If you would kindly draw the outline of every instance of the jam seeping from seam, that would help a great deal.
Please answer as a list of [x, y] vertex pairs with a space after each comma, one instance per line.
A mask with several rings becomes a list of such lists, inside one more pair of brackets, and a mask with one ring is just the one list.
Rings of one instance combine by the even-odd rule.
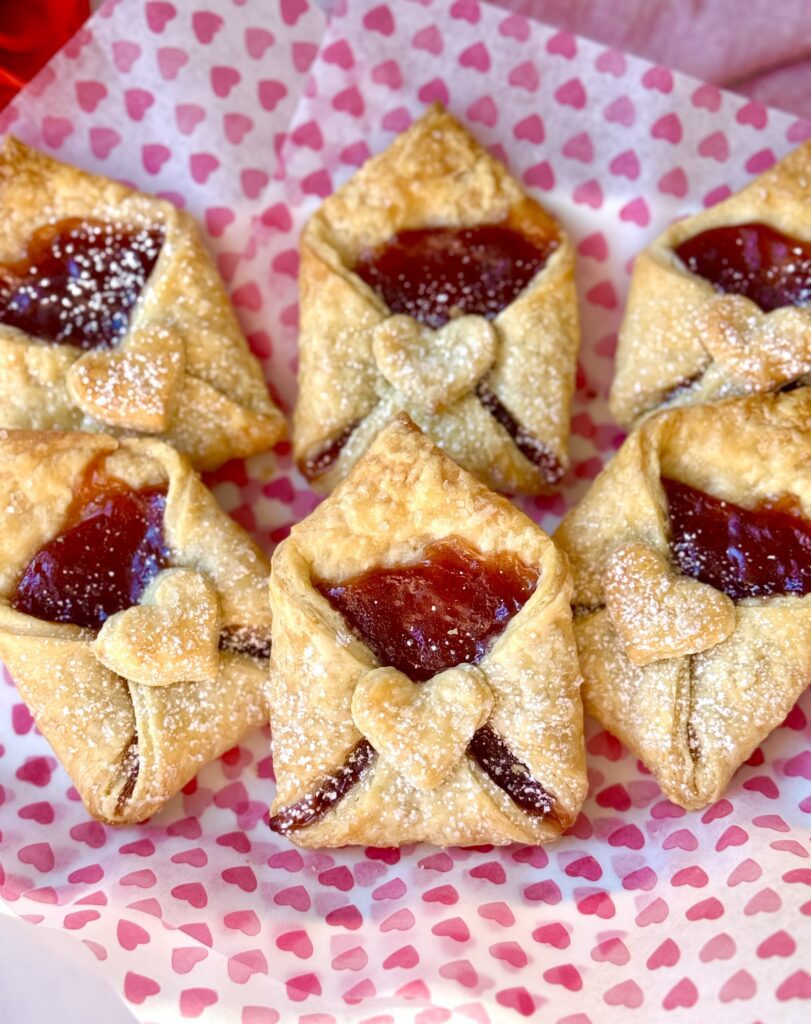
[[[406, 314], [435, 330], [461, 315], [480, 315], [491, 321], [514, 301], [546, 263], [560, 243], [556, 235], [534, 240], [502, 223], [463, 227], [434, 227], [401, 231], [384, 243], [362, 253], [352, 270], [379, 296], [393, 314]], [[563, 469], [554, 453], [528, 433], [492, 391], [480, 383], [475, 392], [482, 404], [508, 433], [524, 456], [540, 469], [551, 486], [560, 480]], [[307, 479], [314, 480], [332, 467], [358, 424], [353, 423], [298, 466]]]
[[16, 263], [0, 265], [0, 321], [44, 342], [69, 345], [84, 350], [111, 348], [128, 329], [131, 313], [158, 259], [164, 239], [162, 228], [130, 227], [92, 219], [69, 218], [40, 227], [29, 240], [26, 257]]

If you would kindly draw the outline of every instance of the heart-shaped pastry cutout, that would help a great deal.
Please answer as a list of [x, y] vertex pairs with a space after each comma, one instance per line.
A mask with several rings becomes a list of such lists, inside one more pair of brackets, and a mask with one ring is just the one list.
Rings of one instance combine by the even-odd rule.
[[103, 625], [93, 645], [94, 652], [101, 663], [126, 679], [149, 686], [163, 686], [182, 681], [198, 681], [215, 679], [219, 671], [220, 608], [216, 591], [207, 578], [194, 569], [174, 568], [160, 572], [143, 593], [139, 604], [110, 616]]
[[497, 350], [497, 336], [494, 326], [482, 317], [470, 315], [451, 320], [440, 329], [434, 330], [405, 315], [394, 315], [378, 324], [373, 331], [372, 350], [378, 367], [385, 378], [411, 405], [433, 413], [442, 412], [470, 392], [494, 362]]
[[739, 295], [717, 296], [703, 306], [695, 316], [695, 330], [710, 355], [734, 378], [753, 391], [772, 390], [811, 371], [811, 311], [804, 307], [784, 307], [764, 314], [750, 301]]
[[67, 388], [72, 399], [84, 412], [102, 423], [140, 432], [157, 433], [167, 430], [174, 408], [175, 400], [184, 371], [184, 347], [182, 338], [173, 331], [158, 325], [150, 325], [133, 332], [119, 347], [109, 350], [94, 350], [86, 353], [72, 365], [67, 377]]
[[603, 586], [606, 605], [613, 624], [624, 643], [626, 654], [635, 665], [642, 666], [661, 660], [688, 655], [712, 648], [727, 638], [735, 629], [736, 613], [732, 600], [720, 591], [689, 577], [673, 572], [668, 562], [660, 553], [641, 543], [631, 543], [617, 548], [608, 559], [603, 576]]
[[463, 756], [473, 734], [489, 717], [493, 703], [493, 695], [482, 672], [472, 665], [461, 665], [448, 669], [423, 683], [415, 683], [392, 666], [372, 670], [360, 679], [353, 694], [351, 709], [355, 724], [381, 756], [390, 761], [413, 785], [422, 790], [431, 790], [440, 785]]

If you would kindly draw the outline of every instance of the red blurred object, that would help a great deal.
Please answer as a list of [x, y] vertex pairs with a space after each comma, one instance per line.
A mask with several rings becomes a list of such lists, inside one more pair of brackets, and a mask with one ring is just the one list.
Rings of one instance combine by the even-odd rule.
[[0, 110], [6, 105], [23, 85], [35, 75], [48, 60], [81, 26], [90, 14], [89, 0], [0, 0]]

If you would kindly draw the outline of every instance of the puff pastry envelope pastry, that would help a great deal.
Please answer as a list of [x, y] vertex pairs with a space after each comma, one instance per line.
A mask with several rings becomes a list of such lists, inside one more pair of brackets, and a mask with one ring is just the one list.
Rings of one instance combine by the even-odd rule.
[[294, 453], [300, 468], [318, 490], [327, 491], [345, 476], [382, 427], [399, 411], [405, 411], [454, 460], [496, 490], [536, 493], [557, 485], [567, 463], [569, 412], [578, 343], [573, 246], [562, 228], [452, 116], [434, 105], [383, 153], [370, 160], [312, 216], [304, 231], [301, 246], [300, 393], [294, 421]]
[[38, 726], [54, 748], [91, 814], [108, 823], [133, 823], [149, 817], [205, 764], [236, 743], [246, 730], [267, 720], [265, 689], [271, 618], [266, 597], [267, 560], [239, 527], [218, 506], [185, 459], [168, 446], [152, 439], [115, 439], [107, 435], [0, 431], [0, 652]]
[[278, 783], [270, 827], [306, 847], [364, 843], [385, 846], [423, 840], [439, 844], [539, 842], [553, 838], [574, 820], [586, 791], [579, 678], [569, 610], [570, 581], [566, 563], [547, 536], [507, 501], [489, 491], [439, 451], [402, 413], [379, 436], [342, 485], [275, 551], [270, 587], [273, 628], [270, 685], [274, 763]]
[[578, 506], [564, 520], [554, 538], [569, 556], [574, 578], [575, 631], [583, 674], [585, 707], [647, 764], [670, 799], [686, 808], [699, 808], [719, 798], [737, 768], [785, 717], [811, 677], [811, 390], [804, 388], [789, 394], [751, 396], [711, 405], [663, 411], [649, 418], [630, 436]]
[[168, 202], [59, 162], [8, 137], [0, 154], [0, 427], [100, 431], [116, 435], [138, 433], [159, 436], [187, 454], [198, 468], [213, 468], [233, 457], [246, 456], [271, 447], [284, 433], [284, 417], [269, 399], [260, 365], [248, 349], [219, 276], [191, 217]]
[[811, 145], [808, 141], [729, 199], [672, 225], [636, 258], [625, 318], [620, 333], [615, 376], [611, 393], [611, 410], [618, 421], [626, 425], [661, 404], [684, 405], [779, 388], [796, 383], [809, 383], [811, 371], [811, 208], [810, 203]]

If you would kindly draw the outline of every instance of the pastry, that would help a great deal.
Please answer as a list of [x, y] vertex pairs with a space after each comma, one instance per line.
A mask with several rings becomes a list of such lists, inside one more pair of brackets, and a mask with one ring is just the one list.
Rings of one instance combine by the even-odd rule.
[[273, 750], [277, 787], [270, 828], [301, 845], [313, 847], [360, 843], [387, 847], [414, 841], [450, 844], [541, 842], [553, 838], [574, 821], [586, 790], [579, 678], [569, 607], [570, 581], [566, 563], [547, 536], [509, 502], [492, 493], [440, 452], [403, 413], [383, 430], [346, 479], [275, 551], [270, 586], [273, 632], [270, 679]]
[[554, 538], [567, 554], [573, 571], [575, 627], [587, 709], [644, 761], [670, 799], [686, 808], [699, 808], [721, 797], [736, 769], [784, 718], [811, 679], [811, 477], [808, 452], [811, 445], [811, 388], [786, 394], [750, 396], [710, 405], [663, 411], [645, 420], [596, 480], [580, 505], [567, 515]]
[[101, 434], [0, 431], [0, 652], [38, 726], [60, 758], [90, 813], [108, 823], [133, 823], [151, 816], [205, 764], [235, 744], [245, 731], [266, 721], [265, 685], [270, 638], [270, 616], [266, 595], [267, 561], [242, 530], [219, 507], [182, 455], [156, 439], [117, 439]]
[[636, 258], [625, 317], [620, 333], [615, 374], [611, 392], [611, 408], [616, 419], [626, 426], [660, 405], [686, 405], [811, 382], [811, 218], [810, 205], [811, 145], [808, 141], [729, 199], [700, 213], [674, 223]]
[[555, 487], [567, 464], [569, 412], [578, 343], [573, 247], [563, 229], [451, 115], [434, 105], [384, 152], [370, 160], [311, 217], [301, 238], [300, 391], [294, 422], [294, 453], [301, 470], [317, 490], [327, 491], [344, 478], [379, 430], [403, 410], [456, 462], [497, 490], [534, 493]]
[[112, 434], [152, 434], [187, 453], [197, 468], [214, 468], [229, 459], [267, 450], [284, 434], [284, 417], [269, 399], [260, 365], [248, 349], [219, 276], [191, 217], [168, 202], [48, 158], [13, 138], [5, 138], [0, 157], [0, 427], [100, 431]]

